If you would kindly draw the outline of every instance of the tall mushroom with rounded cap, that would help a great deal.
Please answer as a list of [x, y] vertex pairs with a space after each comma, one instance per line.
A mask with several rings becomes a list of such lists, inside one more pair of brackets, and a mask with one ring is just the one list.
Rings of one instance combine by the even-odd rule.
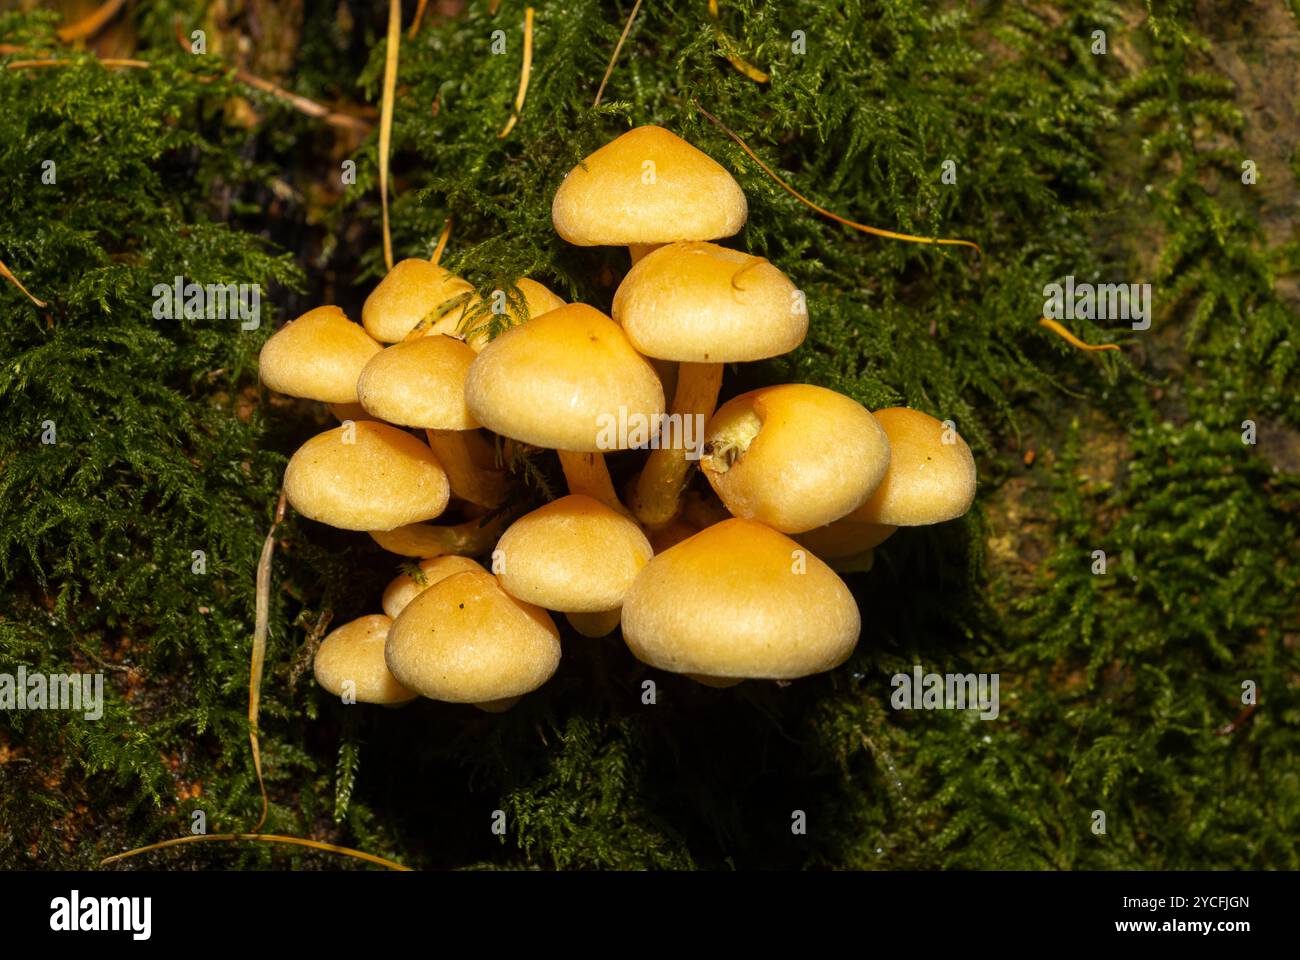
[[263, 345], [259, 357], [259, 376], [267, 387], [281, 394], [338, 405], [357, 403], [357, 378], [367, 363], [382, 348], [362, 327], [348, 319], [338, 306], [322, 306], [309, 311], [282, 327]]
[[508, 706], [509, 702], [541, 686], [554, 674], [560, 659], [559, 633], [546, 611], [510, 596], [487, 571], [468, 571], [447, 577], [417, 595], [399, 614], [389, 631], [385, 654], [388, 667], [402, 684], [432, 699], [456, 703], [473, 703], [491, 711]]
[[[681, 362], [668, 425], [693, 423], [710, 416], [716, 404], [724, 363], [767, 359], [795, 349], [806, 336], [809, 321], [803, 298], [786, 276], [764, 259], [709, 243], [691, 242], [669, 244], [644, 257], [629, 272], [614, 295], [613, 318], [622, 326], [634, 348], [646, 356]], [[644, 466], [632, 506], [637, 517], [651, 526], [665, 523], [676, 514], [689, 467], [685, 442], [674, 441], [653, 450]]]
[[447, 474], [453, 495], [483, 506], [494, 507], [503, 502], [509, 486], [504, 472], [483, 470], [474, 463], [465, 440], [466, 432], [480, 428], [465, 402], [465, 381], [476, 354], [465, 342], [443, 334], [420, 337], [390, 346], [372, 357], [360, 373], [356, 389], [366, 412], [388, 423], [425, 429], [429, 445]]
[[450, 493], [447, 476], [430, 449], [413, 436], [388, 424], [366, 421], [331, 429], [310, 439], [292, 455], [284, 475], [284, 491], [289, 504], [302, 515], [341, 529], [364, 531], [387, 530], [439, 516], [447, 505]]
[[748, 211], [743, 191], [729, 172], [706, 154], [664, 128], [647, 124], [629, 131], [592, 153], [568, 174], [553, 196], [552, 217], [556, 232], [568, 242], [579, 246], [628, 245], [634, 263], [657, 245], [682, 240], [712, 240], [735, 235], [745, 223]]
[[602, 456], [602, 451], [626, 448], [634, 438], [618, 428], [622, 425], [655, 424], [663, 411], [663, 390], [653, 368], [631, 345], [621, 328], [598, 310], [582, 304], [570, 304], [507, 331], [487, 345], [472, 364], [466, 383], [466, 402], [475, 418], [494, 433], [558, 452], [571, 492], [585, 494], [616, 510], [621, 509]]
[[359, 702], [389, 705], [409, 702], [419, 695], [401, 685], [388, 669], [384, 658], [385, 644], [393, 620], [387, 615], [367, 615], [338, 627], [324, 638], [314, 657], [314, 672], [317, 682], [330, 693]]
[[624, 596], [622, 635], [635, 656], [653, 667], [717, 681], [724, 678], [793, 679], [832, 669], [848, 659], [860, 634], [860, 613], [846, 585], [828, 566], [784, 535], [754, 521], [735, 518], [713, 525], [651, 559]]
[[716, 411], [705, 431], [705, 453], [699, 466], [717, 494], [734, 516], [754, 519], [785, 533], [800, 533], [828, 524], [861, 506], [882, 480], [889, 463], [889, 444], [884, 430], [861, 404], [835, 391], [809, 384], [788, 384], [757, 389], [733, 398]]
[[368, 296], [363, 306], [362, 321], [366, 331], [376, 340], [387, 343], [395, 343], [403, 340], [421, 324], [429, 324], [428, 329], [440, 332], [454, 329], [460, 312], [453, 310], [440, 319], [437, 313], [455, 299], [463, 305], [475, 294], [472, 285], [432, 262], [419, 259], [407, 259], [397, 263]]

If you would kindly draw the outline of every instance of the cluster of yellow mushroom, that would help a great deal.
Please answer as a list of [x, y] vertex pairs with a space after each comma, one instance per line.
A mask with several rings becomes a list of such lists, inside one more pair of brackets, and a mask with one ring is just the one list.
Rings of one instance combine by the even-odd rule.
[[[627, 245], [633, 264], [614, 296], [611, 317], [585, 304], [567, 304], [533, 279], [518, 280], [518, 321], [491, 338], [474, 288], [436, 264], [418, 259], [399, 262], [368, 297], [359, 326], [335, 306], [314, 309], [275, 333], [261, 352], [261, 378], [274, 391], [328, 403], [343, 424], [309, 440], [292, 456], [285, 474], [285, 497], [301, 515], [344, 529], [368, 532], [383, 548], [421, 561], [384, 590], [382, 610], [333, 630], [316, 653], [315, 677], [330, 692], [364, 702], [399, 703], [421, 696], [501, 711], [546, 682], [561, 661], [560, 634], [550, 613], [564, 613], [577, 633], [598, 638], [619, 629], [632, 654], [647, 664], [719, 687], [749, 679], [792, 679], [832, 669], [848, 658], [859, 638], [861, 616], [838, 570], [868, 568], [872, 549], [901, 526], [936, 523], [963, 515], [975, 496], [974, 458], [951, 425], [906, 407], [870, 412], [851, 398], [812, 384], [784, 384], [744, 393], [716, 408], [724, 365], [779, 356], [800, 345], [808, 329], [805, 296], [768, 260], [713, 243], [740, 231], [749, 214], [743, 190], [722, 166], [666, 129], [645, 125], [600, 148], [569, 173], [553, 197], [553, 225], [573, 245]], [[487, 432], [511, 444], [557, 451], [570, 492], [499, 529], [498, 518], [514, 487]], [[603, 459], [608, 451], [650, 447], [649, 455], [620, 499]], [[716, 496], [688, 489], [695, 461]], [[454, 500], [467, 521], [432, 525]]]

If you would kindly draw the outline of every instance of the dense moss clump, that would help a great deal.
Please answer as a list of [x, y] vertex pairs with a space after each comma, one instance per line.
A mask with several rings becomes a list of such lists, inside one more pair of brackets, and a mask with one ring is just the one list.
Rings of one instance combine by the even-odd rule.
[[[641, 667], [619, 642], [567, 637], [560, 673], [510, 713], [490, 716], [427, 701], [399, 711], [342, 706], [310, 682], [310, 652], [328, 626], [371, 611], [400, 561], [363, 538], [288, 517], [275, 563], [261, 724], [271, 832], [311, 836], [426, 867], [1300, 868], [1300, 712], [1300, 406], [1297, 402], [1300, 130], [1269, 88], [1270, 44], [1300, 41], [1295, 10], [1231, 28], [1201, 18], [1191, 2], [1002, 4], [756, 2], [644, 4], [598, 108], [591, 104], [631, 4], [554, 0], [537, 9], [532, 80], [519, 124], [503, 139], [521, 70], [522, 4], [478, 1], [403, 38], [393, 141], [395, 255], [428, 256], [448, 216], [455, 224], [445, 262], [487, 292], [525, 275], [607, 310], [627, 251], [567, 247], [551, 229], [550, 196], [580, 157], [634, 123], [661, 123], [732, 169], [751, 202], [740, 244], [783, 268], [808, 297], [811, 335], [794, 355], [728, 372], [723, 395], [786, 379], [824, 384], [875, 408], [905, 403], [957, 424], [980, 465], [981, 497], [963, 522], [900, 533], [877, 551], [875, 570], [849, 579], [864, 613], [864, 638], [851, 662], [821, 678], [713, 690]], [[245, 723], [256, 566], [288, 453], [327, 422], [321, 410], [272, 398], [256, 386], [256, 353], [277, 322], [319, 302], [338, 302], [352, 314], [382, 271], [372, 110], [333, 126], [243, 84], [230, 70], [240, 30], [198, 2], [148, 5], [128, 27], [141, 68], [109, 68], [56, 40], [53, 14], [0, 16], [0, 61], [66, 57], [64, 67], [0, 69], [1, 259], [47, 307], [0, 282], [0, 671], [105, 672], [104, 716], [4, 709], [0, 744], [0, 866], [87, 867], [128, 848], [187, 833], [201, 809], [209, 832], [249, 829], [261, 812]], [[379, 100], [385, 12], [347, 3], [281, 27], [275, 57], [241, 65], [322, 102]], [[1065, 279], [1152, 284], [1152, 326], [1080, 318], [1065, 323], [1084, 342], [1119, 342], [1122, 351], [1080, 352], [1039, 324], [1046, 285]], [[892, 675], [927, 670], [1000, 675], [1000, 715], [890, 709]], [[175, 280], [260, 285], [261, 325], [244, 330], [238, 318], [154, 318], [155, 286]], [[351, 868], [355, 861], [270, 845], [197, 844], [127, 863]], [[916, 235], [973, 239], [983, 250], [886, 242], [823, 220], [780, 188], [697, 107], [718, 116], [801, 193], [851, 219]], [[515, 465], [520, 503], [547, 497], [558, 471], [549, 453]], [[178, 46], [172, 17], [212, 36], [204, 56]], [[738, 52], [771, 76], [760, 84], [733, 68], [723, 53]], [[1243, 711], [1243, 682], [1259, 692], [1254, 712]]]

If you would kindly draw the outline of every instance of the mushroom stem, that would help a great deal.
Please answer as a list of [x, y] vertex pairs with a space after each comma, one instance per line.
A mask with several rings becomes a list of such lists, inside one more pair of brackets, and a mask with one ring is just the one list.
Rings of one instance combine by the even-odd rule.
[[447, 554], [471, 556], [488, 552], [496, 542], [501, 531], [501, 518], [486, 521], [474, 519], [455, 525], [440, 526], [423, 523], [410, 524], [387, 531], [371, 531], [370, 536], [384, 549], [400, 555], [421, 558], [430, 558]]
[[690, 436], [703, 437], [702, 422], [698, 431], [693, 430], [693, 422], [707, 419], [715, 409], [724, 366], [716, 363], [682, 363], [680, 367], [668, 425], [676, 424], [677, 436], [672, 443], [666, 443], [667, 438], [661, 437], [661, 446], [651, 452], [638, 479], [632, 506], [636, 517], [647, 525], [660, 525], [668, 522], [677, 514], [690, 467], [686, 438]]
[[663, 243], [647, 243], [645, 244], [630, 244], [628, 248], [630, 256], [631, 264], [633, 267], [645, 256], [664, 245]]
[[566, 617], [570, 624], [582, 636], [592, 638], [602, 638], [612, 633], [614, 629], [618, 627], [621, 617], [621, 607], [617, 607], [607, 611], [587, 612], [566, 612]]
[[587, 453], [559, 450], [557, 452], [571, 494], [580, 494], [590, 497], [626, 516], [627, 511], [617, 497], [602, 453]]
[[452, 493], [459, 498], [490, 508], [500, 505], [506, 497], [509, 485], [507, 477], [504, 473], [482, 469], [474, 463], [467, 444], [466, 431], [427, 429], [426, 434], [429, 446], [447, 474]]

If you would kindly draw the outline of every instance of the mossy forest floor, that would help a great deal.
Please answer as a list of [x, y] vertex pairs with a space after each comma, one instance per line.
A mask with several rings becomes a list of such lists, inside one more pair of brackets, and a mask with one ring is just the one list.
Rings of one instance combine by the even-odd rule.
[[[874, 571], [850, 578], [865, 620], [858, 653], [829, 676], [716, 690], [642, 668], [619, 642], [568, 637], [557, 677], [504, 716], [425, 701], [401, 710], [343, 706], [315, 687], [308, 665], [321, 631], [370, 611], [401, 562], [366, 539], [289, 516], [275, 560], [261, 742], [271, 806], [266, 830], [359, 847], [420, 868], [1300, 868], [1300, 27], [1294, 2], [835, 3], [722, 1], [717, 23], [704, 2], [645, 2], [598, 108], [591, 105], [631, 2], [552, 0], [537, 6], [533, 77], [518, 126], [501, 140], [520, 77], [523, 5], [432, 2], [416, 35], [402, 39], [393, 146], [393, 235], [397, 256], [428, 255], [448, 214], [455, 222], [446, 262], [487, 292], [527, 275], [607, 310], [626, 252], [567, 247], [550, 228], [550, 194], [576, 160], [630, 125], [655, 121], [688, 138], [732, 170], [750, 198], [751, 221], [734, 242], [775, 262], [807, 293], [812, 333], [794, 355], [728, 372], [723, 393], [788, 380], [824, 383], [874, 408], [906, 403], [955, 422], [976, 453], [981, 493], [964, 521], [901, 533], [879, 550]], [[0, 672], [103, 672], [104, 717], [6, 709], [0, 722], [0, 868], [93, 868], [111, 853], [187, 833], [198, 810], [211, 833], [250, 829], [261, 811], [245, 720], [256, 564], [288, 454], [328, 423], [325, 412], [257, 387], [256, 351], [276, 325], [319, 303], [339, 303], [354, 317], [382, 268], [375, 158], [386, 5], [133, 1], [87, 44], [59, 42], [54, 31], [94, 6], [0, 15], [0, 258], [46, 307], [0, 281]], [[1065, 322], [1087, 343], [1119, 342], [1122, 351], [1080, 352], [1039, 324], [1045, 285], [1065, 279], [1152, 284], [1151, 328], [1108, 319]], [[1000, 716], [890, 709], [890, 676], [919, 664], [927, 671], [1000, 674]], [[205, 319], [154, 320], [152, 287], [175, 278], [262, 285], [262, 327]], [[270, 845], [190, 844], [114, 867], [361, 869], [353, 859]], [[849, 218], [894, 230], [978, 241], [984, 252], [896, 243], [854, 233], [817, 216], [782, 191], [695, 108], [718, 115], [803, 194]], [[331, 124], [239, 81], [234, 66], [357, 118]], [[559, 476], [550, 453], [520, 464], [518, 506], [542, 501]], [[729, 50], [771, 74], [761, 85], [729, 65]], [[104, 68], [94, 56], [140, 58], [149, 68]], [[13, 61], [53, 56], [69, 65], [15, 68]], [[195, 30], [204, 30], [206, 54], [180, 47]], [[659, 702], [643, 705], [641, 681], [654, 676]], [[1243, 716], [1246, 680], [1259, 704]]]

